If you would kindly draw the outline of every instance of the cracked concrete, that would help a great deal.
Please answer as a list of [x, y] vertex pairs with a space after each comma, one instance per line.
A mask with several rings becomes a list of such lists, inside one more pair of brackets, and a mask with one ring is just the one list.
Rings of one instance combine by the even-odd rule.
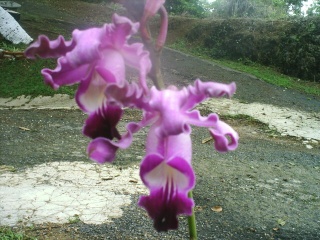
[[249, 116], [268, 125], [270, 129], [276, 130], [284, 136], [291, 136], [304, 139], [308, 139], [304, 143], [308, 142], [317, 144], [320, 139], [320, 112], [309, 113], [311, 112], [300, 111], [290, 108], [279, 107], [271, 105], [259, 103], [242, 103], [234, 99], [210, 99], [200, 105], [200, 108], [204, 108], [224, 115], [236, 115], [241, 114]]
[[[54, 162], [39, 165], [15, 173], [5, 166], [0, 169], [0, 225], [13, 226], [20, 223], [28, 225], [47, 222], [58, 223], [65, 223], [79, 220], [88, 224], [101, 224], [122, 216], [122, 207], [131, 204], [131, 194], [147, 194], [147, 190], [142, 184], [138, 174], [138, 166], [122, 170], [112, 165], [101, 165], [79, 162]], [[228, 115], [244, 114], [265, 123], [271, 128], [279, 132], [283, 135], [301, 138], [301, 143], [310, 149], [319, 144], [320, 138], [320, 113], [311, 113], [259, 103], [243, 103], [235, 99], [211, 99], [203, 103], [199, 107], [219, 114]], [[24, 96], [16, 99], [0, 99], [0, 109], [73, 109], [77, 108], [73, 99], [66, 95], [57, 94], [53, 97], [40, 97], [32, 99]]]
[[[210, 99], [200, 105], [199, 108], [204, 108], [220, 114], [229, 115], [236, 115], [240, 114], [247, 115], [268, 125], [270, 128], [279, 132], [285, 136], [291, 136], [305, 139], [304, 144], [308, 145], [308, 141], [313, 144], [317, 144], [320, 139], [320, 112], [309, 113], [309, 112], [296, 110], [292, 108], [288, 108], [259, 103], [243, 103], [236, 99]], [[0, 109], [74, 109], [78, 108], [74, 100], [67, 95], [61, 94], [57, 94], [53, 97], [45, 96], [41, 96], [32, 99], [28, 96], [22, 96], [15, 99], [9, 98], [0, 98]]]
[[110, 222], [112, 218], [122, 217], [122, 212], [121, 207], [131, 204], [131, 194], [147, 194], [147, 190], [140, 180], [138, 173], [138, 166], [122, 170], [112, 165], [101, 165], [79, 162], [51, 162], [53, 163], [42, 164], [32, 168], [19, 172], [10, 172], [10, 169], [0, 168], [0, 225], [13, 226], [19, 223], [27, 225], [44, 223], [48, 222], [55, 223], [66, 223], [79, 220], [88, 224], [101, 224], [106, 222]]

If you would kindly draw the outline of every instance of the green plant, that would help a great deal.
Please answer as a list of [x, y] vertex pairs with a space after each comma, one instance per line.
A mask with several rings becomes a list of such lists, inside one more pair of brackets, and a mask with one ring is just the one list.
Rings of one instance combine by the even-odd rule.
[[68, 220], [69, 224], [73, 224], [78, 223], [81, 221], [79, 215], [75, 214], [74, 216], [69, 218]]
[[[10, 97], [15, 98], [22, 95], [28, 95], [33, 97], [41, 95], [44, 96], [51, 96], [58, 93], [67, 94], [73, 96], [75, 92], [76, 86], [71, 88], [63, 87], [57, 91], [54, 90], [48, 86], [43, 83], [43, 78], [40, 73], [43, 68], [55, 68], [55, 60], [46, 60], [40, 59], [36, 60], [31, 60], [21, 59], [17, 60], [7, 59], [0, 59], [0, 70], [1, 74], [0, 83], [0, 97], [4, 98], [8, 98]], [[1, 41], [0, 46], [4, 49], [12, 51], [24, 51], [25, 45], [15, 45]]]
[[3, 240], [36, 240], [36, 238], [30, 237], [29, 237], [25, 235], [21, 232], [16, 232], [11, 229], [12, 228], [6, 227], [0, 227], [0, 239]]
[[0, 49], [8, 51], [17, 52], [19, 52], [24, 51], [24, 50], [26, 46], [25, 44], [19, 44], [15, 45], [5, 41], [1, 41], [3, 42], [0, 42]]
[[231, 68], [240, 71], [248, 73], [255, 76], [260, 79], [269, 83], [286, 88], [294, 89], [304, 93], [320, 96], [320, 84], [313, 82], [300, 81], [300, 79], [291, 77], [278, 72], [276, 68], [268, 67], [251, 61], [246, 59], [240, 59], [237, 61], [222, 59], [217, 60], [210, 57], [210, 52], [213, 49], [207, 49], [198, 45], [191, 44], [183, 40], [179, 40], [169, 46], [170, 47], [199, 57]]

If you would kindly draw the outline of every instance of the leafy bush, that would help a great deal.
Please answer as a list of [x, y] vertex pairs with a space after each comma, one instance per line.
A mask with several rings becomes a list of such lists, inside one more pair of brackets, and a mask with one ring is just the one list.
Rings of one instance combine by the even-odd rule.
[[320, 63], [320, 17], [309, 17], [305, 18], [299, 17], [296, 17], [286, 20], [241, 19], [219, 19], [199, 23], [192, 28], [186, 35], [186, 39], [191, 43], [200, 45], [207, 49], [207, 53], [210, 57], [219, 58], [225, 58], [233, 60], [246, 59], [266, 65], [275, 67], [285, 74], [307, 80], [320, 82], [320, 73], [319, 69]]

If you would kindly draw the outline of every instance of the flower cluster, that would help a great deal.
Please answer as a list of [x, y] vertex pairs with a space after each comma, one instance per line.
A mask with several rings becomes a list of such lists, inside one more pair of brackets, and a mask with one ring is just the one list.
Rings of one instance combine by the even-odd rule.
[[[188, 197], [188, 193], [195, 186], [195, 175], [191, 165], [192, 153], [192, 147], [190, 134], [192, 125], [208, 128], [213, 139], [216, 150], [223, 152], [236, 149], [238, 142], [238, 135], [230, 126], [220, 120], [216, 113], [203, 118], [194, 107], [206, 99], [216, 97], [231, 96], [236, 90], [234, 82], [229, 85], [218, 83], [195, 80], [194, 84], [179, 90], [173, 86], [160, 90], [155, 87], [148, 88], [147, 77], [150, 72], [152, 65], [149, 54], [142, 43], [129, 44], [128, 39], [139, 30], [139, 23], [134, 23], [127, 18], [114, 14], [111, 24], [106, 24], [100, 28], [93, 28], [81, 31], [76, 29], [72, 35], [72, 40], [67, 41], [61, 36], [52, 41], [45, 36], [39, 36], [38, 40], [25, 51], [26, 57], [57, 58], [57, 65], [55, 69], [43, 69], [42, 74], [47, 84], [56, 89], [63, 85], [69, 85], [80, 83], [75, 97], [80, 109], [89, 115], [82, 130], [84, 134], [92, 139], [88, 146], [87, 151], [90, 158], [99, 163], [112, 162], [118, 149], [127, 149], [132, 142], [134, 134], [146, 126], [150, 126], [145, 146], [146, 154], [141, 163], [140, 176], [143, 182], [150, 189], [150, 195], [141, 197], [138, 204], [147, 210], [148, 214], [154, 221], [155, 228], [159, 231], [178, 228], [177, 214], [191, 215], [194, 204], [193, 200]], [[140, 122], [131, 122], [127, 124], [125, 133], [120, 134], [117, 128], [125, 107], [136, 108], [142, 110], [143, 116]], [[160, 9], [164, 1], [147, 1], [142, 19], [146, 20]], [[130, 82], [126, 80], [126, 69], [129, 66], [139, 71], [139, 78], [138, 82]]]

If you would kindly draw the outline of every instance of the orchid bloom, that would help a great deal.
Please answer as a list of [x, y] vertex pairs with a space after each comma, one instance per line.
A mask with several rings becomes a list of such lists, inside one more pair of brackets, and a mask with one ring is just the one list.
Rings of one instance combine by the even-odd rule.
[[[146, 155], [141, 164], [140, 175], [143, 182], [150, 189], [150, 196], [144, 196], [140, 198], [139, 205], [147, 210], [154, 223], [155, 228], [159, 231], [164, 231], [177, 228], [177, 215], [181, 214], [190, 215], [193, 207], [193, 201], [186, 196], [194, 186], [195, 179], [191, 164], [192, 151], [190, 134], [192, 125], [209, 128], [210, 133], [214, 140], [214, 146], [220, 153], [235, 149], [238, 144], [238, 134], [228, 125], [220, 120], [216, 113], [203, 118], [198, 111], [193, 109], [197, 104], [208, 98], [215, 97], [231, 96], [235, 91], [235, 83], [225, 84], [196, 80], [194, 85], [178, 90], [174, 87], [163, 90], [158, 90], [152, 86], [149, 95], [143, 96], [139, 93], [138, 89], [128, 85], [120, 87], [116, 85], [110, 85], [105, 92], [110, 98], [129, 106], [134, 106], [144, 111], [144, 118], [138, 123], [128, 123], [127, 128], [127, 133], [116, 142], [109, 139], [101, 138], [94, 139], [88, 148], [89, 156], [100, 163], [113, 161], [117, 149], [129, 147], [133, 139], [133, 134], [145, 126], [151, 124], [146, 143]], [[118, 94], [124, 92], [128, 94]]]
[[177, 215], [181, 214], [188, 215], [192, 215], [193, 200], [189, 199], [187, 194], [194, 186], [195, 179], [193, 170], [191, 164], [191, 157], [192, 153], [190, 136], [191, 130], [190, 124], [202, 127], [208, 127], [211, 134], [215, 142], [215, 147], [218, 151], [223, 152], [235, 149], [238, 143], [238, 134], [228, 125], [220, 120], [216, 114], [211, 114], [207, 117], [201, 117], [199, 112], [191, 109], [197, 104], [209, 97], [221, 97], [225, 95], [231, 96], [235, 90], [235, 83], [228, 85], [217, 83], [204, 83], [197, 79], [194, 85], [179, 91], [173, 87], [165, 90], [160, 91], [153, 87], [151, 90], [151, 98], [149, 102], [149, 106], [154, 112], [154, 122], [150, 129], [147, 140], [146, 149], [146, 156], [141, 164], [140, 174], [141, 178], [150, 191], [150, 196], [142, 196], [139, 201], [139, 205], [147, 210], [151, 218], [153, 218], [155, 228], [159, 231], [165, 231], [171, 229], [176, 229], [178, 225]]
[[[83, 129], [83, 133], [92, 139], [88, 146], [87, 151], [90, 158], [99, 163], [112, 162], [115, 158], [118, 149], [126, 149], [131, 145], [135, 133], [144, 127], [150, 126], [146, 142], [146, 154], [140, 166], [140, 177], [150, 191], [149, 196], [142, 196], [139, 201], [139, 205], [145, 209], [153, 220], [155, 228], [159, 231], [165, 231], [178, 228], [178, 214], [191, 215], [194, 204], [193, 200], [188, 197], [188, 192], [194, 188], [195, 182], [195, 176], [192, 166], [192, 158], [191, 125], [208, 128], [217, 151], [224, 152], [235, 149], [238, 144], [238, 134], [228, 125], [219, 119], [217, 114], [210, 114], [206, 117], [201, 116], [198, 110], [193, 110], [197, 105], [208, 98], [231, 97], [234, 93], [236, 88], [234, 83], [226, 84], [196, 80], [194, 84], [179, 90], [173, 86], [160, 90], [154, 87], [148, 88], [146, 82], [147, 75], [152, 67], [148, 52], [144, 50], [142, 43], [128, 44], [127, 40], [139, 30], [139, 23], [133, 23], [129, 19], [114, 14], [112, 24], [106, 24], [100, 28], [93, 28], [83, 31], [75, 30], [72, 35], [72, 40], [66, 42], [61, 35], [55, 40], [51, 41], [45, 36], [40, 36], [37, 41], [28, 48], [25, 53], [27, 57], [58, 58], [55, 70], [43, 69], [42, 73], [47, 84], [56, 89], [63, 85], [79, 84], [76, 96], [76, 100], [81, 110], [89, 115]], [[126, 130], [121, 136], [116, 127], [123, 113], [122, 107], [136, 108], [143, 111], [143, 119], [138, 122], [131, 122], [126, 125]], [[164, 0], [147, 0], [143, 17], [143, 24], [158, 11], [163, 9]], [[139, 71], [139, 82], [127, 82], [125, 69], [128, 65]], [[165, 20], [159, 42], [161, 43], [166, 33]]]
[[119, 16], [115, 13], [112, 19], [114, 23], [106, 24], [100, 28], [93, 28], [82, 31], [78, 30], [73, 31], [72, 40], [68, 41], [64, 40], [63, 36], [59, 36], [56, 40], [51, 41], [45, 36], [39, 36], [38, 40], [34, 43], [25, 51], [25, 55], [30, 58], [34, 58], [37, 56], [44, 58], [58, 58], [57, 62], [57, 66], [54, 70], [48, 69], [43, 69], [42, 74], [47, 84], [56, 89], [63, 85], [71, 85], [75, 83], [80, 83], [76, 95], [76, 100], [80, 108], [89, 115], [83, 130], [84, 134], [92, 138], [105, 137], [109, 139], [120, 138], [119, 134], [115, 127], [121, 117], [122, 113], [121, 104], [109, 106], [105, 91], [108, 85], [113, 84], [122, 85], [126, 83], [125, 72], [126, 66], [130, 66], [138, 70], [140, 74], [139, 79], [139, 87], [144, 91], [148, 91], [146, 83], [146, 77], [151, 67], [151, 62], [149, 58], [149, 53], [143, 49], [143, 44], [137, 43], [129, 45], [126, 41], [139, 30], [139, 23], [133, 23], [128, 18]]

